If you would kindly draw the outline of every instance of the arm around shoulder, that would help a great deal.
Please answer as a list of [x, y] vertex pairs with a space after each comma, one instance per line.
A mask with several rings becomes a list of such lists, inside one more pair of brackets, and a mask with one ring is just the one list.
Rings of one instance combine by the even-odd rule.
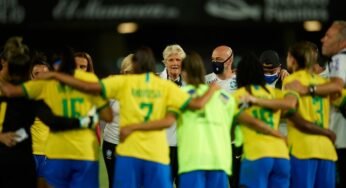
[[334, 77], [332, 78], [331, 78], [329, 82], [326, 83], [321, 85], [317, 85], [315, 89], [315, 94], [320, 95], [328, 95], [336, 93], [341, 93], [344, 86], [344, 81], [340, 78]]
[[261, 132], [261, 133], [269, 135], [286, 140], [286, 137], [283, 135], [278, 131], [273, 129], [268, 126], [263, 122], [249, 115], [245, 112], [242, 112], [238, 117], [238, 122], [239, 122], [248, 127], [257, 131]]
[[25, 95], [25, 92], [22, 86], [20, 85], [14, 85], [10, 83], [6, 82], [0, 82], [0, 85], [1, 95], [8, 97], [20, 97]]
[[203, 96], [195, 98], [190, 101], [188, 105], [188, 108], [193, 109], [200, 109], [204, 107], [206, 103], [210, 100], [214, 93], [220, 89], [220, 88], [217, 84], [213, 83], [212, 83], [207, 91], [208, 92], [205, 92]]
[[99, 83], [83, 81], [84, 80], [77, 79], [70, 75], [58, 72], [49, 72], [45, 73], [41, 73], [39, 77], [37, 78], [42, 79], [54, 79], [59, 81], [76, 89], [87, 93], [96, 94], [100, 94], [102, 89]]
[[336, 139], [336, 136], [334, 132], [328, 129], [324, 129], [306, 120], [297, 113], [293, 113], [289, 118], [289, 120], [293, 122], [294, 126], [299, 130], [305, 133], [309, 134], [322, 135], [327, 137], [334, 143]]
[[129, 135], [136, 131], [148, 131], [159, 130], [167, 128], [173, 125], [173, 124], [176, 120], [176, 116], [172, 113], [168, 113], [165, 118], [158, 120], [141, 123], [128, 125], [120, 128], [120, 141], [124, 141]]

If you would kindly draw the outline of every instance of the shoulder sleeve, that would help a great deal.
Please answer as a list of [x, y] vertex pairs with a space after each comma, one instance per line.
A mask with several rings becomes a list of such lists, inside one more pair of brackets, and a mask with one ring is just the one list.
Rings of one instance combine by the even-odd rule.
[[117, 76], [110, 76], [101, 80], [100, 83], [102, 88], [101, 95], [105, 98], [119, 99], [119, 90], [124, 86], [122, 85], [126, 85], [126, 81], [125, 77], [120, 75], [115, 75]]
[[183, 110], [186, 108], [189, 103], [191, 99], [190, 95], [186, 92], [185, 92], [173, 83], [169, 81], [166, 82], [168, 91], [167, 92], [167, 96], [168, 94], [167, 100], [168, 108], [173, 108]]
[[245, 94], [246, 91], [244, 87], [240, 87], [242, 88], [238, 88], [237, 90], [234, 90], [236, 91], [232, 94], [236, 100], [239, 100], [241, 96]]
[[241, 89], [237, 89], [231, 96], [231, 98], [230, 102], [232, 106], [231, 106], [233, 109], [233, 113], [234, 119], [237, 119], [238, 115], [244, 110], [245, 110], [245, 106], [244, 108], [243, 105], [240, 101], [240, 96], [245, 94], [244, 93], [246, 92], [244, 88], [239, 88]]
[[92, 95], [91, 98], [92, 103], [96, 106], [98, 112], [107, 107], [109, 107], [109, 101], [104, 98], [103, 97], [98, 95], [96, 96], [97, 95]]
[[31, 99], [35, 99], [39, 98], [40, 94], [41, 96], [42, 94], [43, 89], [48, 81], [42, 80], [31, 80], [33, 81], [29, 81], [22, 84], [22, 88], [26, 96], [27, 97]]
[[37, 117], [51, 129], [49, 130], [56, 131], [60, 131], [74, 129], [80, 128], [80, 124], [79, 119], [75, 118], [67, 118], [60, 116], [56, 116], [51, 110], [47, 104], [42, 100], [37, 100], [39, 101], [33, 101], [33, 106], [35, 110]]
[[290, 95], [296, 97], [298, 100], [300, 97], [299, 93], [295, 92], [297, 91], [289, 90], [284, 90], [282, 91], [281, 92], [282, 97], [280, 98], [283, 98]]
[[240, 111], [238, 102], [233, 95], [229, 94], [226, 92], [221, 92], [221, 96], [224, 97], [230, 98], [229, 99], [228, 105], [230, 109], [230, 112], [229, 112], [231, 116], [229, 117], [236, 117], [234, 118], [235, 120], [238, 115], [239, 115]]
[[272, 88], [266, 87], [271, 90], [272, 90], [273, 95], [275, 99], [282, 99], [284, 96], [284, 91], [280, 90], [276, 88]]
[[284, 86], [292, 80], [288, 77], [290, 77], [290, 75], [286, 77], [282, 82], [282, 90], [284, 90]]
[[93, 82], [98, 82], [99, 79], [98, 78], [94, 73], [86, 72], [82, 70], [77, 69], [76, 71], [75, 69], [74, 76], [74, 77], [80, 79], [84, 81]]

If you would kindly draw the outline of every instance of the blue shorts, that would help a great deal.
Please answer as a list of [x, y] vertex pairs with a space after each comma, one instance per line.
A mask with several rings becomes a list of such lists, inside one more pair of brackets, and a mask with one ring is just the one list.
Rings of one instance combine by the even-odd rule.
[[228, 188], [229, 186], [228, 177], [226, 173], [224, 171], [220, 170], [195, 170], [197, 171], [193, 171], [185, 173], [180, 174], [179, 179], [180, 177], [180, 182], [179, 187], [182, 188], [202, 188], [206, 187], [209, 188], [213, 187], [222, 188]]
[[49, 185], [55, 188], [64, 188], [68, 187], [79, 188], [92, 188], [99, 187], [99, 166], [98, 161], [89, 161], [75, 160], [53, 159], [47, 159], [45, 169], [45, 178]]
[[276, 158], [261, 158], [257, 160], [252, 160], [243, 159], [241, 163], [240, 172], [240, 186], [248, 188], [288, 188], [290, 180], [290, 163], [288, 159]]
[[291, 187], [294, 188], [335, 188], [336, 175], [335, 174], [336, 172], [335, 161], [316, 159], [304, 159], [302, 160], [291, 156]]
[[34, 153], [33, 157], [34, 156], [36, 167], [36, 172], [38, 177], [44, 177], [44, 173], [46, 161], [46, 156], [44, 155], [35, 155]]
[[172, 184], [170, 172], [170, 166], [154, 162], [144, 160], [136, 158], [130, 157], [121, 156], [117, 155], [116, 158], [115, 172], [113, 188], [168, 188], [172, 188]]

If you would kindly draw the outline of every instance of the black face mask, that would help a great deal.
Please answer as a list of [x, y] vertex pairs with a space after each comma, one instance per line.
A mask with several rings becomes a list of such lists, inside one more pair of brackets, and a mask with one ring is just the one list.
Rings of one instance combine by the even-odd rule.
[[212, 62], [212, 67], [213, 71], [215, 74], [219, 74], [223, 73], [224, 69], [224, 63], [218, 62]]
[[222, 62], [214, 61], [212, 61], [212, 67], [213, 71], [215, 74], [219, 74], [223, 73], [224, 69], [224, 63], [225, 63], [233, 56], [233, 52], [231, 52], [231, 54], [227, 59]]

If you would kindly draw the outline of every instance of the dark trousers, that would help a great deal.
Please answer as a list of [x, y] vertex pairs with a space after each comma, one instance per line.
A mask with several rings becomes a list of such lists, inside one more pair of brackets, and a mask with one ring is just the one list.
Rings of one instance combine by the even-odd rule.
[[172, 182], [175, 182], [176, 187], [180, 186], [179, 185], [178, 167], [178, 162], [177, 147], [170, 147], [170, 162], [171, 172]]
[[115, 171], [115, 159], [116, 161], [115, 153], [115, 149], [117, 145], [106, 141], [103, 141], [102, 152], [103, 150], [103, 155], [107, 171], [109, 183], [109, 188], [111, 188], [113, 187], [113, 183]]
[[15, 151], [14, 148], [12, 152], [9, 148], [6, 152], [2, 152], [0, 147], [0, 188], [18, 188], [22, 187], [29, 188], [37, 188], [37, 182], [36, 167], [35, 163], [34, 158], [31, 151], [27, 150], [29, 152], [21, 151]]
[[235, 188], [239, 187], [239, 180], [240, 172], [241, 158], [243, 150], [243, 147], [236, 147], [233, 143], [232, 145], [232, 174], [229, 179], [229, 181], [230, 187]]
[[338, 177], [337, 188], [346, 188], [346, 148], [341, 148], [343, 149], [337, 149], [338, 161], [336, 162], [337, 166], [337, 171]]

